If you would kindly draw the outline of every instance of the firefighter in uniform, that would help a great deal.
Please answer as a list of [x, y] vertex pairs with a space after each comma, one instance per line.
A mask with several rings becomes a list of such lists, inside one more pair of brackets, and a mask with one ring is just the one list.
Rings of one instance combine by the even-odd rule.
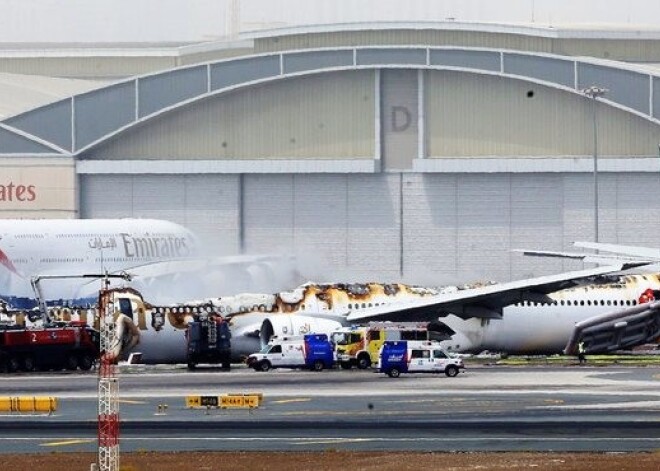
[[578, 344], [578, 355], [579, 363], [582, 364], [586, 363], [586, 359], [585, 354], [586, 350], [584, 341], [581, 340]]

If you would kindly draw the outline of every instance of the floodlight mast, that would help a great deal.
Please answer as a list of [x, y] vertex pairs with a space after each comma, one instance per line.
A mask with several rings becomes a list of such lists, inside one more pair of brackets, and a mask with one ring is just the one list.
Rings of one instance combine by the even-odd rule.
[[599, 241], [599, 204], [598, 181], [598, 134], [597, 111], [597, 100], [605, 95], [609, 90], [605, 88], [593, 85], [592, 86], [582, 89], [581, 92], [592, 101], [592, 114], [593, 136], [593, 180], [594, 202], [594, 240], [597, 244]]
[[116, 369], [115, 344], [122, 339], [117, 339], [114, 326], [114, 316], [115, 310], [113, 297], [113, 292], [110, 288], [109, 276], [105, 276], [103, 281], [104, 285], [99, 295], [100, 355], [101, 353], [98, 384], [98, 470], [103, 471], [119, 471], [119, 401], [118, 374]]

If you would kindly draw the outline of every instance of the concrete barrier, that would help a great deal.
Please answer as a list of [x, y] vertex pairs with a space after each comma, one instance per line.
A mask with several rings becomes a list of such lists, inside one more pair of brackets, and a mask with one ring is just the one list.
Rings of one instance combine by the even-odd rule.
[[57, 410], [58, 404], [57, 398], [48, 396], [0, 396], [0, 412], [7, 412], [30, 413], [36, 412], [51, 413]]

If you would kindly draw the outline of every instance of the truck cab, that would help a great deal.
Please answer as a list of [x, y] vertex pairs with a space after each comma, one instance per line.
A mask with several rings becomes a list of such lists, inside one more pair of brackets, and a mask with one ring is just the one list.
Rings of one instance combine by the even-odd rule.
[[285, 367], [290, 368], [306, 368], [318, 371], [333, 367], [334, 355], [332, 345], [328, 340], [327, 334], [309, 334], [302, 336], [274, 338], [260, 352], [250, 355], [247, 360], [248, 366], [258, 371], [267, 371], [273, 368]]
[[370, 322], [367, 326], [344, 328], [335, 331], [332, 335], [337, 360], [343, 369], [349, 369], [356, 365], [359, 369], [366, 369], [377, 363], [379, 358], [379, 353], [385, 341], [402, 340], [429, 340], [428, 323], [412, 322]]
[[454, 377], [465, 368], [462, 360], [452, 356], [442, 349], [438, 342], [428, 341], [385, 341], [381, 350], [378, 365], [379, 371], [393, 377], [399, 377], [401, 373], [443, 373], [449, 377]]

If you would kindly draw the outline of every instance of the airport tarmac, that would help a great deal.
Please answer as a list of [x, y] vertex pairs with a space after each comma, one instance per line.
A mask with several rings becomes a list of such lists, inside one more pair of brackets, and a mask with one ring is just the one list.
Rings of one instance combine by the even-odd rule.
[[[227, 372], [211, 368], [190, 373], [183, 367], [123, 366], [120, 382], [122, 450], [247, 450], [294, 451], [335, 449], [350, 450], [461, 451], [648, 451], [660, 448], [660, 367], [518, 367], [482, 366], [470, 368], [455, 378], [431, 375], [408, 375], [395, 379], [370, 371], [315, 371], [277, 370], [263, 373], [240, 367]], [[0, 453], [36, 451], [94, 451], [96, 444], [96, 374], [4, 375], [1, 395], [51, 395], [59, 398], [59, 409], [51, 416], [7, 414], [0, 416]], [[257, 410], [185, 409], [184, 396], [260, 392], [265, 400]]]

